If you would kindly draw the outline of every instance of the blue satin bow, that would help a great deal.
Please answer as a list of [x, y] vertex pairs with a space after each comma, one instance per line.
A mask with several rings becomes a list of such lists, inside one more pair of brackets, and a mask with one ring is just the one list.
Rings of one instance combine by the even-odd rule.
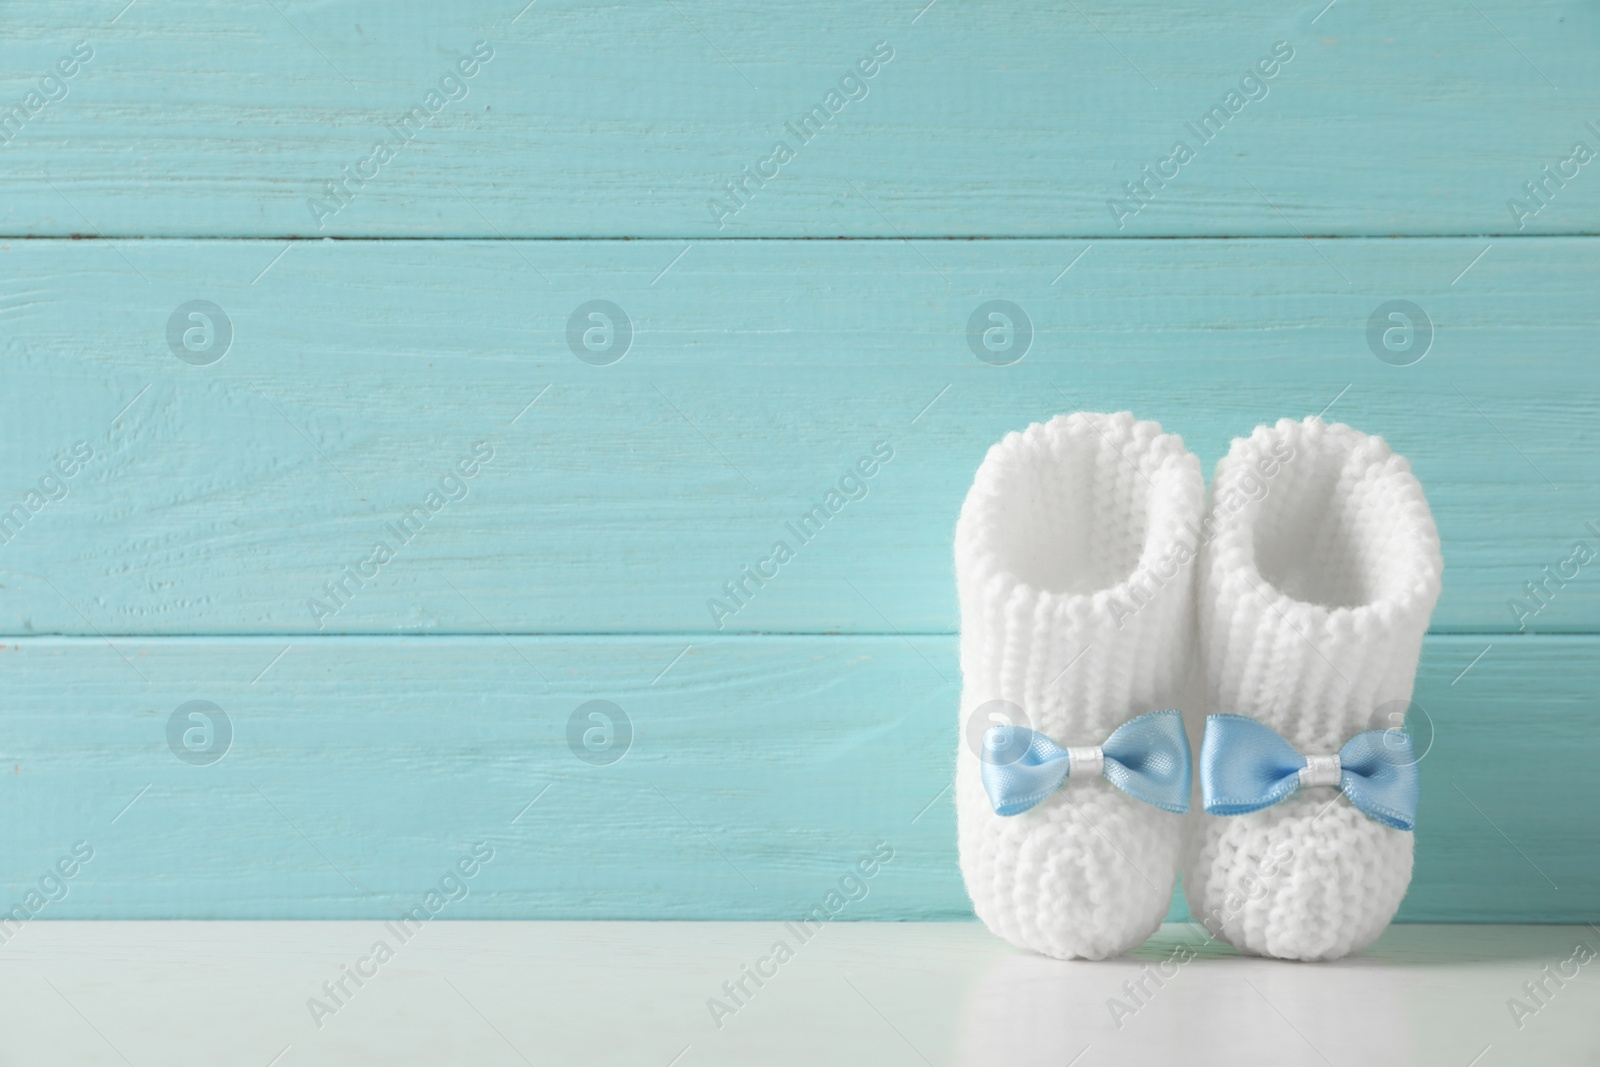
[[1371, 730], [1353, 736], [1336, 755], [1308, 758], [1270, 727], [1241, 715], [1221, 714], [1208, 716], [1200, 754], [1200, 774], [1204, 811], [1216, 815], [1237, 815], [1256, 811], [1280, 802], [1305, 785], [1336, 784], [1358, 810], [1380, 823], [1402, 831], [1413, 831], [1421, 786], [1409, 735], [1399, 730]]
[[[1176, 814], [1188, 812], [1192, 778], [1190, 750], [1179, 711], [1163, 710], [1140, 715], [1117, 728], [1098, 749], [1076, 749], [1089, 762], [1098, 750], [1101, 774], [1116, 787], [1136, 799]], [[1059, 788], [1071, 772], [1072, 754], [1043, 734], [1022, 726], [996, 725], [986, 730], [981, 768], [982, 783], [998, 816], [1012, 816], [1032, 809]]]

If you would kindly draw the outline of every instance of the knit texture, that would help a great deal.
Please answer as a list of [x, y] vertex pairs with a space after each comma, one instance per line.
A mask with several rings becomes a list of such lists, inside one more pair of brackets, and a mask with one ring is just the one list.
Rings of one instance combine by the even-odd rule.
[[[1199, 567], [1198, 633], [1205, 694], [1199, 713], [1231, 712], [1257, 719], [1282, 734], [1304, 755], [1333, 753], [1359, 731], [1397, 727], [1411, 693], [1424, 634], [1439, 593], [1442, 567], [1438, 534], [1421, 487], [1404, 460], [1380, 438], [1313, 418], [1258, 428], [1249, 439], [1237, 439], [1216, 470]], [[1306, 787], [1274, 807], [1239, 816], [1199, 815], [1185, 867], [1184, 888], [1192, 915], [1215, 935], [1248, 952], [1290, 959], [1334, 959], [1369, 944], [1390, 922], [1407, 888], [1412, 870], [1413, 834], [1382, 825], [1359, 812], [1333, 787]], [[1199, 744], [1198, 713], [1190, 722], [1191, 741]]]
[[977, 914], [991, 930], [1011, 943], [1059, 958], [1103, 958], [1140, 945], [1167, 913], [1181, 858], [1184, 818], [1134, 800], [1098, 777], [1073, 777], [1037, 807], [1012, 817], [996, 816], [982, 787], [978, 749], [988, 702], [1004, 699], [1021, 708], [1027, 724], [1064, 746], [1100, 745], [1116, 727], [1142, 712], [1180, 706], [1190, 658], [1195, 567], [1177, 547], [1192, 543], [1205, 498], [1198, 462], [1178, 437], [1127, 415], [1079, 414], [1012, 432], [990, 450], [963, 505], [956, 533], [956, 569], [961, 615], [962, 693], [956, 783], [960, 866]]

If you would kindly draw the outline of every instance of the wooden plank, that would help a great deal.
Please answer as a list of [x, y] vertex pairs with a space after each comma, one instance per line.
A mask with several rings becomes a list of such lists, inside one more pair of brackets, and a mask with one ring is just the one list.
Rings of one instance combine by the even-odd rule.
[[[1416, 465], [1443, 531], [1447, 569], [1438, 630], [1582, 631], [1600, 625], [1600, 586], [1589, 564], [1531, 601], [1525, 587], [1600, 538], [1592, 402], [1600, 383], [1591, 347], [1599, 245], [1591, 239], [1303, 242], [1299, 240], [1103, 242], [438, 242], [1, 242], [0, 510], [37, 506], [0, 546], [0, 633], [613, 632], [952, 632], [957, 624], [949, 548], [957, 509], [984, 450], [1006, 432], [1063, 411], [1131, 409], [1183, 434], [1206, 466], [1259, 422], [1320, 412], [1385, 436]], [[1367, 345], [1368, 319], [1389, 299], [1416, 300], [1434, 324], [1430, 352], [1410, 367], [1382, 362]], [[1018, 363], [997, 367], [974, 356], [967, 324], [984, 301], [1012, 300], [1032, 323], [1032, 346]], [[617, 303], [632, 326], [626, 357], [605, 367], [578, 359], [568, 322], [592, 299]], [[230, 335], [226, 356], [203, 367], [183, 360], [187, 306], [198, 299], [221, 306]], [[797, 555], [740, 605], [724, 589], [782, 539]], [[802, 544], [789, 527], [844, 484], [831, 519]], [[53, 464], [79, 443], [94, 454], [47, 503]], [[439, 505], [401, 539], [395, 527], [433, 492]], [[373, 548], [382, 539], [396, 554], [380, 567]], [[866, 459], [874, 477], [845, 480]]]
[[[430, 6], [291, 0], [257, 6], [202, 0], [135, 4], [66, 0], [12, 6], [0, 50], [0, 107], [12, 117], [0, 155], [7, 190], [0, 232], [26, 235], [311, 236], [983, 236], [1597, 233], [1600, 229], [1600, 176], [1572, 156], [1576, 142], [1600, 150], [1600, 70], [1591, 60], [1598, 15], [1574, 0], [1386, 5], [1371, 0], [1239, 5], [1226, 12], [1156, 1], [1027, 7], [910, 3], [887, 8], [831, 0], [771, 7], [705, 2], [632, 6], [481, 0]], [[797, 126], [815, 107], [826, 120], [814, 134]], [[80, 42], [93, 53], [85, 65], [71, 57]], [[64, 58], [74, 75], [48, 78]], [[460, 59], [475, 73], [452, 82]], [[875, 74], [852, 81], [858, 61]], [[395, 132], [409, 113], [416, 133]]]
[[[94, 854], [41, 916], [56, 918], [391, 918], [415, 904], [479, 841], [495, 850], [465, 898], [448, 905], [451, 918], [780, 919], [802, 914], [880, 841], [893, 851], [851, 919], [942, 919], [970, 914], [956, 867], [953, 806], [945, 789], [953, 769], [957, 670], [953, 637], [834, 636], [709, 638], [475, 638], [153, 639], [27, 638], [0, 650], [6, 706], [0, 720], [3, 899], [19, 899], [81, 840]], [[1451, 636], [1429, 638], [1416, 698], [1430, 723], [1415, 879], [1402, 916], [1415, 921], [1593, 921], [1600, 888], [1600, 790], [1589, 770], [1600, 756], [1600, 637], [1499, 638]], [[568, 723], [590, 700], [614, 701], [631, 723], [630, 746], [611, 764], [581, 760]], [[218, 761], [204, 762], [223, 731], [168, 738], [174, 714], [191, 700], [209, 700], [227, 714], [232, 740]], [[589, 739], [600, 759], [623, 748], [616, 729]]]

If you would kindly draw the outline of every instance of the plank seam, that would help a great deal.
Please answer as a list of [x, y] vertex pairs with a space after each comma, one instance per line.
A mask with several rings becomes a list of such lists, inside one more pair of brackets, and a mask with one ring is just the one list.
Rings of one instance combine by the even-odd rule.
[[964, 242], [1015, 241], [1047, 242], [1080, 241], [1105, 242], [1280, 241], [1284, 242], [1325, 241], [1411, 240], [1420, 241], [1488, 239], [1530, 241], [1600, 238], [1600, 231], [1580, 231], [1534, 234], [1511, 231], [1490, 231], [1474, 233], [1378, 233], [1338, 234], [1331, 233], [1293, 234], [1246, 233], [1189, 235], [1170, 234], [1117, 235], [1089, 233], [1046, 235], [909, 234], [895, 235], [706, 236], [701, 234], [634, 236], [507, 235], [493, 234], [423, 235], [324, 235], [290, 234], [233, 236], [209, 234], [154, 235], [134, 233], [120, 234], [68, 232], [16, 234], [0, 233], [0, 241], [98, 242], [124, 241], [265, 243], [270, 242], [500, 242], [673, 243], [689, 241], [697, 244], [775, 242], [863, 242], [902, 243], [907, 240]]

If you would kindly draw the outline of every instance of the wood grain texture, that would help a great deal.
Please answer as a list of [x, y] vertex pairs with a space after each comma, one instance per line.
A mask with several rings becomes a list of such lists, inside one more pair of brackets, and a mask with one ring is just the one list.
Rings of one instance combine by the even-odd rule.
[[[1418, 920], [1592, 921], [1600, 887], [1596, 786], [1600, 562], [1571, 570], [1575, 542], [1600, 550], [1594, 327], [1600, 227], [1600, 152], [1600, 9], [1572, 1], [1206, 7], [1148, 0], [1015, 10], [980, 4], [604, 4], [471, 0], [451, 4], [68, 0], [6, 7], [0, 61], [0, 725], [8, 819], [0, 820], [0, 885], [16, 900], [78, 839], [97, 849], [54, 917], [388, 917], [416, 902], [475, 840], [500, 850], [460, 917], [769, 918], [803, 913], [877, 840], [898, 850], [855, 918], [964, 917], [948, 800], [956, 618], [949, 548], [957, 507], [986, 448], [1006, 432], [1063, 411], [1131, 409], [1183, 434], [1206, 468], [1256, 423], [1320, 412], [1384, 436], [1415, 465], [1438, 517], [1448, 567], [1434, 630], [1429, 642], [1417, 699], [1433, 719], [1416, 879], [1402, 917]], [[621, 702], [639, 731], [621, 763], [591, 767], [568, 749], [567, 719], [590, 698]], [[191, 698], [227, 707], [238, 734], [221, 763], [188, 766], [167, 746], [167, 718]], [[1433, 331], [1425, 359], [1395, 367], [1370, 348], [1369, 319], [1395, 299], [1420, 305]], [[969, 321], [995, 299], [1018, 305], [1032, 330], [1021, 362], [990, 366], [970, 346]], [[595, 300], [620, 306], [627, 354], [609, 365], [574, 343]], [[782, 539], [796, 555], [742, 604], [724, 591]], [[790, 526], [842, 488], [822, 531], [799, 537]], [[204, 333], [190, 303], [217, 305]], [[792, 128], [818, 104], [818, 132]], [[871, 479], [841, 481], [871, 456]]]
[[[427, 5], [287, 0], [254, 6], [204, 0], [126, 5], [118, 0], [11, 5], [0, 51], [0, 109], [19, 107], [78, 41], [94, 56], [12, 127], [0, 155], [6, 186], [0, 233], [231, 236], [956, 236], [1600, 233], [1600, 175], [1570, 159], [1576, 141], [1600, 150], [1599, 11], [1576, 0], [1388, 5], [1369, 0], [1213, 7], [1156, 0], [1037, 7], [947, 3], [750, 5], [729, 3], [587, 4], [564, 0], [477, 0]], [[495, 55], [408, 140], [387, 132], [482, 39]], [[879, 41], [894, 57], [805, 141], [785, 129], [826, 98]], [[1179, 140], [1193, 153], [1132, 217], [1119, 217], [1108, 203], [1171, 157]], [[370, 176], [331, 218], [309, 206], [348, 166]], [[776, 175], [748, 190], [731, 218], [708, 208], [747, 167]], [[1260, 89], [1239, 87], [1280, 41], [1294, 53]], [[1522, 191], [1548, 167], [1569, 174], [1535, 200]], [[1214, 107], [1226, 120], [1208, 141], [1193, 132]], [[387, 164], [366, 164], [380, 140], [398, 147]], [[769, 162], [780, 139], [795, 156], [781, 167]]]
[[[950, 545], [957, 508], [986, 449], [1006, 432], [1061, 412], [1130, 409], [1184, 435], [1208, 471], [1232, 438], [1262, 422], [1320, 412], [1384, 436], [1415, 465], [1441, 526], [1447, 567], [1438, 630], [1592, 631], [1600, 620], [1600, 583], [1591, 564], [1549, 590], [1539, 611], [1520, 618], [1507, 605], [1584, 542], [1600, 549], [1600, 475], [1592, 410], [1600, 372], [1591, 356], [1599, 242], [1548, 238], [1500, 241], [1463, 277], [1482, 240], [1041, 242], [546, 242], [317, 242], [242, 242], [11, 242], [0, 246], [0, 347], [8, 387], [0, 396], [0, 511], [25, 503], [60, 453], [83, 441], [95, 456], [0, 547], [0, 630], [7, 633], [610, 632], [954, 632], [956, 624]], [[1368, 317], [1395, 296], [1417, 301], [1435, 323], [1431, 352], [1410, 367], [1382, 363], [1367, 346]], [[1013, 300], [1033, 324], [1031, 350], [1010, 367], [985, 364], [969, 349], [968, 318], [989, 299]], [[568, 317], [593, 298], [615, 301], [633, 324], [631, 347], [621, 362], [593, 367], [568, 348]], [[168, 348], [168, 316], [193, 299], [214, 300], [232, 323], [231, 348], [218, 363], [193, 367]], [[894, 454], [804, 545], [790, 530], [882, 441]], [[481, 441], [494, 456], [402, 546], [392, 530]], [[708, 606], [781, 539], [797, 553], [731, 617]], [[378, 539], [396, 549], [390, 563], [368, 565]], [[343, 603], [324, 589], [345, 580]]]
[[[298, 643], [260, 639], [23, 639], [0, 650], [0, 682], [8, 695], [1, 733], [4, 899], [19, 897], [80, 839], [95, 852], [46, 917], [388, 918], [415, 904], [476, 841], [496, 850], [468, 898], [450, 906], [454, 918], [786, 918], [803, 914], [881, 840], [894, 850], [852, 919], [941, 919], [970, 914], [955, 863], [954, 812], [946, 787], [953, 769], [957, 670], [952, 637], [721, 637], [692, 642], [649, 638], [321, 638]], [[1501, 638], [1491, 643], [1465, 635], [1429, 638], [1416, 694], [1424, 787], [1415, 879], [1401, 915], [1407, 920], [1572, 921], [1592, 919], [1600, 891], [1600, 790], [1589, 770], [1600, 756], [1600, 660], [1595, 637]], [[230, 717], [232, 748], [210, 766], [181, 763], [166, 741], [169, 716], [191, 699], [213, 700]], [[568, 718], [590, 699], [613, 700], [632, 721], [632, 748], [607, 767], [582, 762], [568, 745]]]

